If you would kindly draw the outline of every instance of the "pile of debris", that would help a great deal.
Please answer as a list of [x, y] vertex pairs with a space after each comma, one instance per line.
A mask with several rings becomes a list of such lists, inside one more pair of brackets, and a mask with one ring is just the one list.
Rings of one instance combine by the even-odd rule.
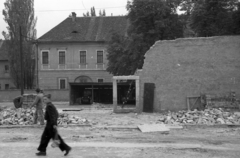
[[[0, 110], [0, 125], [32, 125], [33, 123], [33, 119], [35, 111], [35, 108], [29, 109], [23, 109], [25, 108], [19, 109], [12, 109], [14, 108], [9, 109], [5, 108]], [[89, 124], [89, 122], [88, 120], [84, 118], [84, 119], [74, 116], [71, 116], [67, 113], [59, 113], [59, 117], [58, 122], [59, 125], [78, 124]]]
[[74, 116], [70, 115], [67, 113], [59, 113], [58, 124], [59, 125], [75, 124], [88, 124], [90, 123], [87, 119], [78, 117], [79, 116]]
[[182, 125], [187, 124], [204, 124], [208, 125], [221, 124], [240, 124], [240, 113], [238, 112], [228, 112], [221, 108], [214, 108], [212, 109], [206, 109], [202, 111], [199, 111], [196, 109], [192, 111], [185, 111], [173, 112], [169, 112], [161, 116], [159, 120], [158, 121], [162, 123], [169, 124], [178, 124]]
[[20, 111], [21, 110], [11, 109], [5, 109], [0, 112], [0, 125], [29, 125], [33, 123], [33, 116], [35, 109], [23, 109]]

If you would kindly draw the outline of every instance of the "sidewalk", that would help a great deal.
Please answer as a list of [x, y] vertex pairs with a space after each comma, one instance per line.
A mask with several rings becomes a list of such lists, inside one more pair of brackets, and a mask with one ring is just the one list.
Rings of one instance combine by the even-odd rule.
[[[230, 158], [237, 157], [239, 153], [240, 147], [224, 147], [212, 145], [205, 146], [198, 144], [185, 144], [151, 143], [123, 143], [101, 142], [82, 142], [78, 143], [76, 142], [67, 143], [72, 147], [72, 150], [67, 157], [74, 158], [125, 158], [123, 157], [132, 158], [157, 158], [161, 157], [170, 158], [174, 158], [181, 157], [190, 158], [194, 155], [195, 158], [206, 157], [204, 158], [209, 158], [213, 156], [212, 152], [219, 157], [226, 158], [225, 154], [231, 154]], [[27, 158], [38, 157], [34, 155], [37, 151], [38, 142], [32, 142], [22, 143], [16, 142], [18, 143], [0, 143], [0, 154], [2, 158], [20, 158], [18, 157]], [[51, 158], [64, 157], [62, 152], [57, 148], [51, 148], [50, 145], [47, 149], [47, 156], [45, 157]], [[220, 155], [222, 151], [224, 154]]]

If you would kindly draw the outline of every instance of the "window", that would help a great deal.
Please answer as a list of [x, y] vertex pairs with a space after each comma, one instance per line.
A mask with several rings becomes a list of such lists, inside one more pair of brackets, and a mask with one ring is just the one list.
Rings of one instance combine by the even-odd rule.
[[103, 62], [103, 51], [97, 51], [97, 62], [98, 64], [102, 64]]
[[59, 88], [62, 89], [66, 89], [66, 79], [59, 79]]
[[59, 64], [65, 65], [65, 51], [59, 51]]
[[86, 51], [80, 51], [80, 64], [86, 64]]
[[5, 73], [9, 73], [9, 65], [5, 65]]
[[9, 88], [9, 84], [5, 84], [5, 89], [8, 90]]
[[103, 83], [104, 79], [98, 79], [98, 83]]
[[42, 54], [42, 64], [49, 64], [49, 52], [47, 51], [43, 51]]

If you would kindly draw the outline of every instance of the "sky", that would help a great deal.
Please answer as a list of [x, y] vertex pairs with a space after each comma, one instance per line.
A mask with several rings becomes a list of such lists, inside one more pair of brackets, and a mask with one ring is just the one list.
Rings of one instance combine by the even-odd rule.
[[[95, 8], [96, 14], [98, 15], [100, 8], [101, 10], [105, 9], [106, 13], [106, 16], [111, 16], [126, 15], [127, 13], [126, 7], [127, 3], [128, 0], [34, 0], [34, 3], [35, 15], [37, 18], [37, 22], [36, 26], [37, 32], [37, 36], [38, 38], [57, 25], [65, 19], [72, 13], [70, 12], [74, 12], [76, 13], [78, 17], [83, 16], [83, 12], [84, 13], [91, 10], [89, 9], [94, 6]], [[0, 0], [0, 39], [5, 39], [2, 35], [2, 31], [7, 31], [6, 29], [7, 25], [2, 14], [2, 10], [5, 8], [3, 4], [7, 1], [5, 0]]]

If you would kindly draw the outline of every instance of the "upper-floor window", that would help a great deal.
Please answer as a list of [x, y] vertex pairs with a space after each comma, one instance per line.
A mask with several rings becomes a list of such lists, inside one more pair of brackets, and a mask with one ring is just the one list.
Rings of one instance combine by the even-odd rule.
[[80, 64], [86, 64], [86, 51], [80, 51]]
[[47, 51], [43, 51], [42, 54], [42, 64], [49, 64], [49, 52]]
[[102, 64], [103, 62], [103, 51], [97, 51], [97, 62], [98, 64]]
[[5, 65], [5, 73], [9, 73], [9, 65]]
[[59, 64], [61, 64], [65, 65], [65, 51], [59, 51]]

